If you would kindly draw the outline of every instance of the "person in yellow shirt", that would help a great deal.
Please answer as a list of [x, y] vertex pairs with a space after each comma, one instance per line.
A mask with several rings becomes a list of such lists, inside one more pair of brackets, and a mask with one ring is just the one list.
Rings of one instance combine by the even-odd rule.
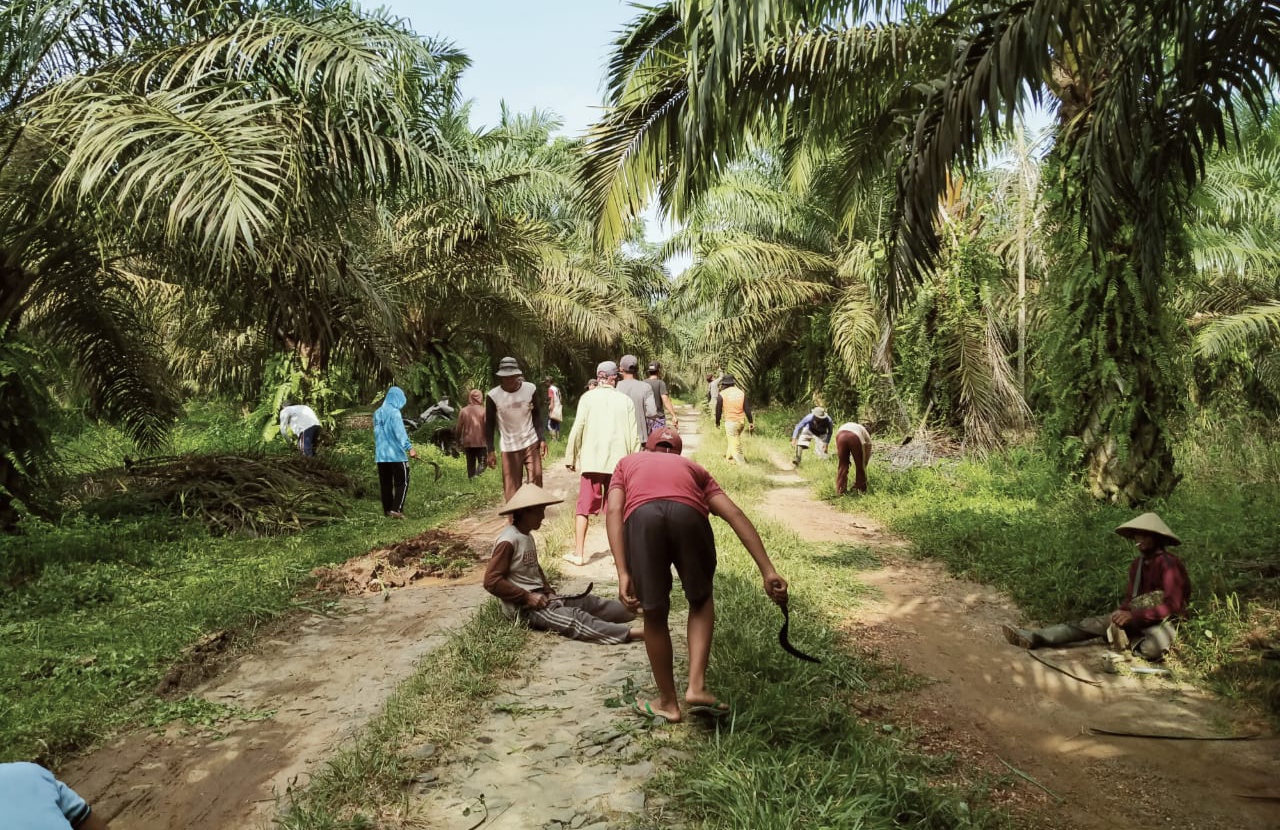
[[726, 451], [726, 459], [740, 463], [746, 463], [741, 447], [741, 436], [744, 431], [754, 431], [754, 421], [750, 406], [742, 389], [737, 386], [735, 376], [727, 374], [722, 376], [719, 383], [720, 391], [715, 406], [715, 425], [719, 428], [723, 417], [727, 442]]

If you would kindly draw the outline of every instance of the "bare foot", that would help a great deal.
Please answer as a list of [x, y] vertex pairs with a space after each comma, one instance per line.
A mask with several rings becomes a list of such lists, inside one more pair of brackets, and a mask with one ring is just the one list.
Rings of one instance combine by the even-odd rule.
[[720, 700], [704, 689], [700, 692], [691, 694], [687, 691], [685, 697], [685, 702], [692, 709], [696, 707], [705, 712], [729, 713], [730, 709], [729, 705]]
[[644, 639], [644, 628], [634, 628], [629, 631], [628, 642], [642, 642]]

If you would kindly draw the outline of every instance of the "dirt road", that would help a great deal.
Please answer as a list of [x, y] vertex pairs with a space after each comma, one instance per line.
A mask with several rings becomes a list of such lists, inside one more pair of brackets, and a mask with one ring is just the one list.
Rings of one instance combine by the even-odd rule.
[[[1252, 727], [1234, 722], [1229, 708], [1192, 689], [1156, 679], [1102, 674], [1096, 648], [1044, 652], [1044, 656], [1095, 686], [1052, 670], [999, 639], [999, 623], [1019, 619], [1018, 609], [989, 587], [950, 578], [941, 566], [907, 556], [906, 545], [869, 520], [818, 502], [782, 462], [761, 512], [811, 540], [865, 545], [885, 564], [859, 574], [882, 595], [847, 613], [848, 642], [933, 681], [914, 692], [866, 702], [868, 716], [909, 726], [924, 750], [957, 753], [967, 768], [1005, 775], [1014, 767], [1043, 787], [1017, 777], [1015, 804], [1021, 823], [1031, 827], [1175, 826], [1181, 828], [1280, 828], [1278, 807], [1238, 796], [1275, 791], [1280, 775], [1280, 745], [1274, 737], [1244, 742], [1193, 742], [1082, 735], [1083, 727], [1149, 727], [1212, 735]], [[224, 830], [269, 826], [278, 795], [313, 770], [376, 712], [393, 688], [485, 599], [476, 574], [452, 583], [420, 583], [383, 597], [345, 600], [336, 615], [302, 617], [196, 691], [206, 698], [274, 716], [207, 730], [132, 732], [60, 771], [121, 830], [182, 827]], [[604, 830], [626, 824], [625, 815], [664, 809], [641, 788], [652, 767], [638, 753], [639, 720], [603, 704], [629, 684], [650, 685], [642, 646], [590, 646], [547, 635], [534, 635], [538, 669], [486, 703], [480, 725], [414, 786], [412, 826], [448, 828], [523, 828]], [[599, 521], [593, 523], [586, 550], [597, 555], [581, 569], [562, 562], [562, 588], [575, 590], [594, 580], [598, 594], [612, 595], [615, 574]], [[552, 449], [545, 485], [573, 502], [577, 480]], [[502, 522], [487, 514], [450, 527], [487, 548]], [[418, 757], [437, 758], [434, 747], [416, 747]], [[686, 449], [696, 448], [697, 434], [686, 434]]]

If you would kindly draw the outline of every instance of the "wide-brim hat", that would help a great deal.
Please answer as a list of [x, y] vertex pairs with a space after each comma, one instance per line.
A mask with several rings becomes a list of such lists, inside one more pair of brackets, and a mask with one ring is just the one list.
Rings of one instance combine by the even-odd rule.
[[729, 374], [721, 376], [720, 383], [720, 387], [733, 386], [736, 384], [736, 380], [733, 375]]
[[1115, 528], [1114, 532], [1127, 538], [1132, 538], [1136, 533], [1145, 532], [1163, 537], [1167, 544], [1174, 546], [1180, 545], [1181, 541], [1168, 527], [1155, 512], [1147, 512]]
[[818, 406], [812, 409], [812, 413], [813, 417], [820, 419], [824, 419], [828, 416], [824, 407]]
[[507, 515], [523, 509], [562, 503], [564, 500], [535, 484], [526, 482], [498, 512], [499, 515]]
[[513, 357], [503, 357], [499, 363], [498, 368], [495, 374], [498, 377], [508, 377], [522, 375], [523, 373], [519, 366], [518, 361]]

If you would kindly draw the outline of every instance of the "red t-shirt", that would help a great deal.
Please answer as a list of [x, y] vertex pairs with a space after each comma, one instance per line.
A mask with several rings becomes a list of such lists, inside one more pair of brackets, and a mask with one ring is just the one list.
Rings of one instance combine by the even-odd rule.
[[627, 456], [620, 460], [611, 478], [610, 489], [622, 489], [625, 495], [623, 514], [624, 521], [636, 509], [646, 503], [657, 500], [670, 500], [689, 505], [705, 515], [709, 514], [709, 499], [724, 492], [708, 471], [693, 461], [673, 453], [641, 451]]

